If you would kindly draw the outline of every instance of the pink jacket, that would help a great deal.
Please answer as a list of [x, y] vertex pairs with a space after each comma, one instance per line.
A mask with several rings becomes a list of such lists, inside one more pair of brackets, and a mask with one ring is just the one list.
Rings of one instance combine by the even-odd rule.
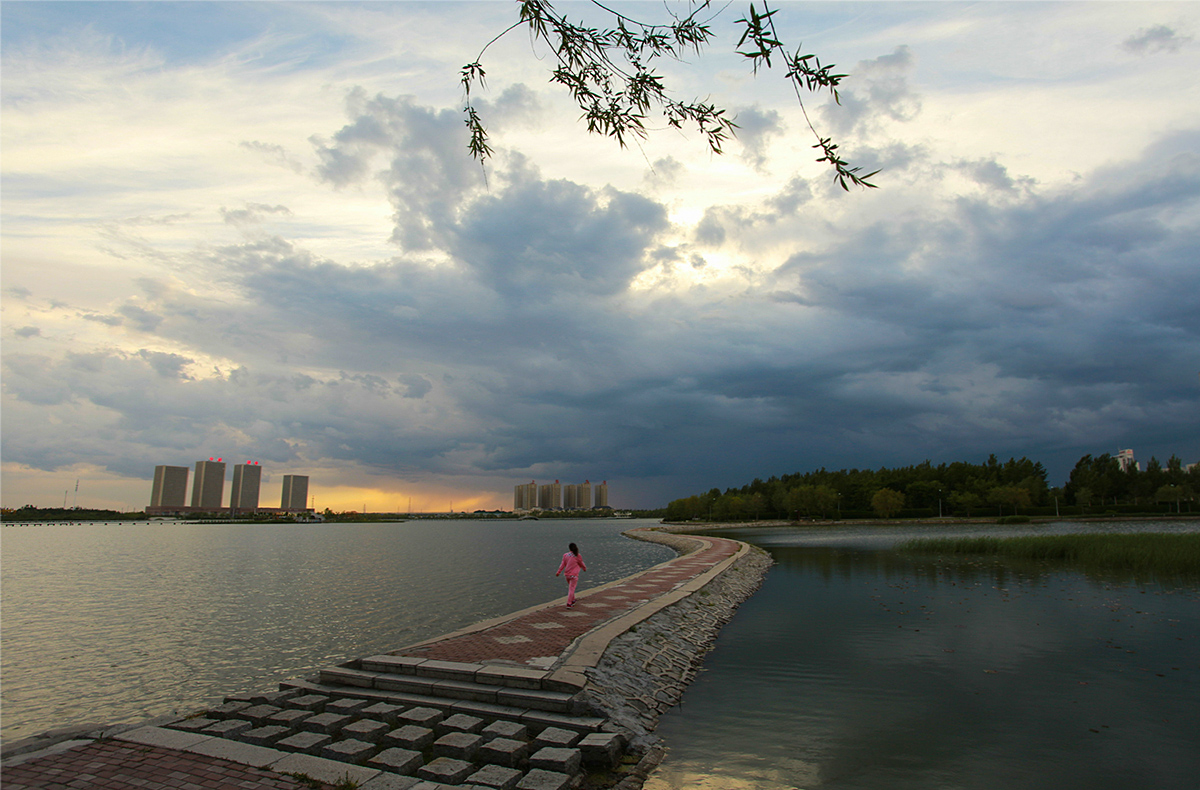
[[582, 558], [569, 551], [563, 555], [564, 556], [556, 575], [563, 573], [569, 578], [578, 575], [581, 570], [587, 570]]

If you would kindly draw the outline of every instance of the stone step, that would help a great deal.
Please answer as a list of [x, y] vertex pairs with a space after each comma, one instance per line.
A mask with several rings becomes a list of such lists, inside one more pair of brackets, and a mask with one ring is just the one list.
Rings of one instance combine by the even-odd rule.
[[472, 681], [373, 671], [348, 667], [334, 667], [319, 670], [319, 682], [329, 685], [339, 685], [477, 702], [563, 713], [570, 713], [578, 707], [579, 692], [549, 691], [538, 688], [515, 688], [510, 686], [485, 684]]
[[575, 693], [579, 688], [552, 679], [552, 671], [510, 665], [469, 663], [382, 654], [357, 660], [341, 666], [376, 672], [475, 683], [483, 685]]
[[303, 680], [289, 680], [281, 683], [280, 688], [285, 690], [296, 689], [305, 694], [322, 694], [330, 697], [360, 699], [410, 707], [417, 706], [430, 707], [450, 713], [461, 713], [491, 720], [503, 720], [523, 724], [536, 731], [549, 727], [563, 728], [586, 734], [600, 731], [605, 720], [599, 717], [558, 712], [518, 705], [508, 705], [390, 690]]

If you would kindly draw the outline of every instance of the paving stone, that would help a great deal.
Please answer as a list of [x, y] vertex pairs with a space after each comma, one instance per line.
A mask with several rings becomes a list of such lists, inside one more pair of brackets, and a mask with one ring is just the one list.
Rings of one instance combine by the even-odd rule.
[[605, 767], [611, 769], [618, 765], [625, 749], [626, 739], [620, 733], [592, 733], [585, 736], [578, 744], [584, 763], [591, 766]]
[[173, 729], [190, 732], [200, 731], [218, 722], [218, 719], [199, 716], [172, 723], [169, 727]]
[[291, 730], [287, 727], [275, 725], [269, 725], [247, 730], [241, 733], [237, 739], [246, 743], [259, 746], [272, 746], [278, 741], [291, 734]]
[[247, 721], [239, 719], [229, 719], [220, 721], [203, 730], [204, 734], [225, 738], [236, 738], [242, 733], [252, 729], [254, 725]]
[[473, 772], [474, 766], [469, 762], [447, 757], [437, 757], [428, 764], [418, 769], [417, 775], [422, 778], [454, 785], [459, 785]]
[[352, 717], [340, 714], [325, 712], [311, 717], [300, 723], [301, 730], [335, 735], [352, 722]]
[[360, 711], [370, 704], [369, 700], [351, 699], [347, 698], [334, 700], [326, 704], [324, 712], [329, 713], [335, 713], [354, 716], [360, 715]]
[[518, 770], [497, 765], [487, 765], [468, 777], [467, 782], [499, 790], [513, 790], [521, 778], [523, 774]]
[[438, 787], [435, 783], [426, 782], [415, 777], [405, 776], [389, 773], [382, 773], [359, 785], [359, 790], [417, 790], [418, 786], [423, 785], [427, 788]]
[[405, 725], [386, 734], [382, 740], [385, 744], [422, 751], [431, 746], [435, 739], [435, 733], [431, 729], [414, 725]]
[[393, 747], [388, 748], [371, 758], [368, 762], [368, 766], [403, 774], [413, 774], [423, 765], [424, 760], [420, 752], [402, 748]]
[[426, 707], [416, 707], [399, 714], [399, 720], [401, 724], [413, 724], [424, 727], [433, 728], [445, 718], [445, 714], [437, 709]]
[[482, 745], [476, 755], [478, 761], [514, 768], [519, 767], [527, 758], [530, 752], [530, 747], [527, 742], [506, 738], [496, 738]]
[[301, 722], [315, 715], [313, 712], [297, 709], [284, 709], [266, 719], [266, 724], [284, 726], [294, 730], [298, 727]]
[[329, 759], [361, 765], [365, 764], [378, 750], [378, 745], [355, 739], [347, 739], [332, 743], [323, 748], [320, 756]]
[[222, 720], [236, 717], [240, 711], [244, 710], [251, 707], [251, 703], [247, 701], [228, 701], [223, 704], [210, 709], [206, 714], [208, 717]]
[[271, 770], [277, 773], [304, 774], [311, 779], [330, 785], [345, 786], [342, 781], [349, 780], [350, 786], [356, 787], [380, 774], [377, 769], [351, 764], [345, 761], [313, 756], [305, 754], [291, 753], [281, 758], [277, 756], [270, 766]]
[[494, 721], [483, 728], [479, 733], [487, 739], [499, 737], [515, 740], [529, 740], [529, 731], [527, 726], [515, 722], [503, 721]]
[[344, 727], [341, 731], [341, 736], [376, 743], [380, 742], [387, 733], [392, 729], [390, 725], [384, 722], [367, 719], [362, 719]]
[[313, 755], [319, 755], [325, 746], [329, 745], [332, 741], [332, 736], [323, 733], [307, 732], [301, 732], [278, 741], [275, 745], [276, 748]]
[[573, 781], [573, 776], [565, 774], [539, 769], [534, 769], [527, 773], [515, 786], [515, 790], [565, 790], [570, 787]]
[[298, 696], [302, 693], [300, 689], [284, 689], [271, 692], [262, 693], [255, 696], [253, 701], [257, 704], [268, 704], [282, 707], [287, 701]]
[[241, 711], [238, 715], [239, 718], [243, 718], [250, 721], [258, 726], [264, 726], [268, 718], [281, 711], [281, 708], [271, 705], [255, 705]]
[[535, 752], [530, 758], [530, 764], [532, 768], [559, 772], [573, 775], [580, 770], [582, 763], [582, 757], [579, 749], [545, 747]]
[[473, 733], [459, 732], [451, 732], [437, 739], [432, 746], [432, 753], [436, 756], [453, 758], [468, 761], [473, 760], [483, 742], [482, 737]]
[[259, 695], [254, 692], [242, 692], [225, 696], [224, 703], [239, 702], [244, 702], [248, 706], [255, 704], [260, 704], [253, 701]]
[[451, 732], [462, 732], [477, 733], [481, 731], [485, 724], [483, 719], [465, 714], [460, 713], [452, 715], [441, 722], [435, 728], [435, 733], [444, 734]]
[[301, 696], [293, 697], [285, 702], [286, 707], [293, 709], [297, 709], [309, 711], [315, 714], [324, 712], [325, 705], [332, 700], [327, 695], [311, 694], [307, 694]]
[[548, 727], [539, 733], [535, 740], [535, 747], [567, 748], [575, 745], [580, 740], [580, 734], [574, 731], [555, 727]]
[[362, 710], [362, 714], [368, 718], [379, 721], [383, 721], [394, 727], [399, 726], [399, 715], [405, 710], [404, 706], [385, 703], [376, 703]]

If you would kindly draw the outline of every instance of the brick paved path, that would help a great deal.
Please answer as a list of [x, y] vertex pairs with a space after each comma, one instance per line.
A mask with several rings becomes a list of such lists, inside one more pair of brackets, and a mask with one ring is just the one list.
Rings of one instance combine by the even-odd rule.
[[735, 541], [719, 538], [705, 538], [712, 545], [652, 569], [597, 589], [578, 593], [575, 608], [567, 609], [563, 603], [527, 612], [513, 619], [481, 631], [461, 635], [397, 651], [392, 654], [434, 659], [475, 663], [500, 659], [525, 664], [547, 663], [561, 655], [576, 639], [601, 624], [643, 605], [689, 581], [738, 551], [740, 544]]
[[163, 748], [116, 741], [94, 741], [89, 744], [3, 769], [2, 777], [4, 790], [81, 790], [244, 790], [307, 790], [315, 785], [291, 777], [221, 759]]
[[[466, 662], [504, 659], [523, 664], [559, 658], [582, 635], [677, 588], [738, 552], [738, 542], [719, 538], [706, 538], [707, 547], [614, 583], [578, 593], [575, 608], [565, 609], [565, 601], [528, 611], [499, 624], [397, 651], [393, 654]], [[285, 775], [213, 757], [154, 746], [111, 740], [100, 740], [4, 768], [1, 776], [4, 790], [42, 789], [47, 790], [157, 790], [164, 789], [201, 790], [230, 788], [240, 790], [306, 790], [314, 786]], [[331, 785], [319, 784], [315, 786], [329, 789]]]

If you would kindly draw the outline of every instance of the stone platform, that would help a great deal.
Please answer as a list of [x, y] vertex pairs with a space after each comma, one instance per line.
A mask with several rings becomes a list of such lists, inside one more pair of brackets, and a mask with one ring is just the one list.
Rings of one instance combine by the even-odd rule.
[[[572, 609], [561, 599], [384, 654], [321, 670], [316, 677], [284, 682], [277, 691], [228, 697], [222, 705], [188, 717], [141, 727], [107, 737], [78, 739], [20, 756], [5, 755], [1, 777], [5, 788], [243, 788], [358, 787], [362, 790], [436, 790], [449, 787], [500, 790], [560, 790], [618, 785], [638, 760], [628, 752], [629, 743], [654, 725], [634, 721], [620, 709], [636, 693], [626, 672], [613, 681], [612, 659], [600, 666], [612, 642], [636, 634], [639, 626], [688, 609], [677, 606], [718, 579], [751, 549], [733, 540], [670, 535], [656, 530], [634, 530], [629, 536], [666, 543], [683, 552], [680, 556], [633, 576], [579, 593]], [[683, 690], [704, 649], [665, 669], [672, 691], [650, 690], [669, 705]], [[732, 606], [753, 591], [761, 577], [750, 573]], [[719, 618], [707, 628], [713, 635], [724, 619]]]

